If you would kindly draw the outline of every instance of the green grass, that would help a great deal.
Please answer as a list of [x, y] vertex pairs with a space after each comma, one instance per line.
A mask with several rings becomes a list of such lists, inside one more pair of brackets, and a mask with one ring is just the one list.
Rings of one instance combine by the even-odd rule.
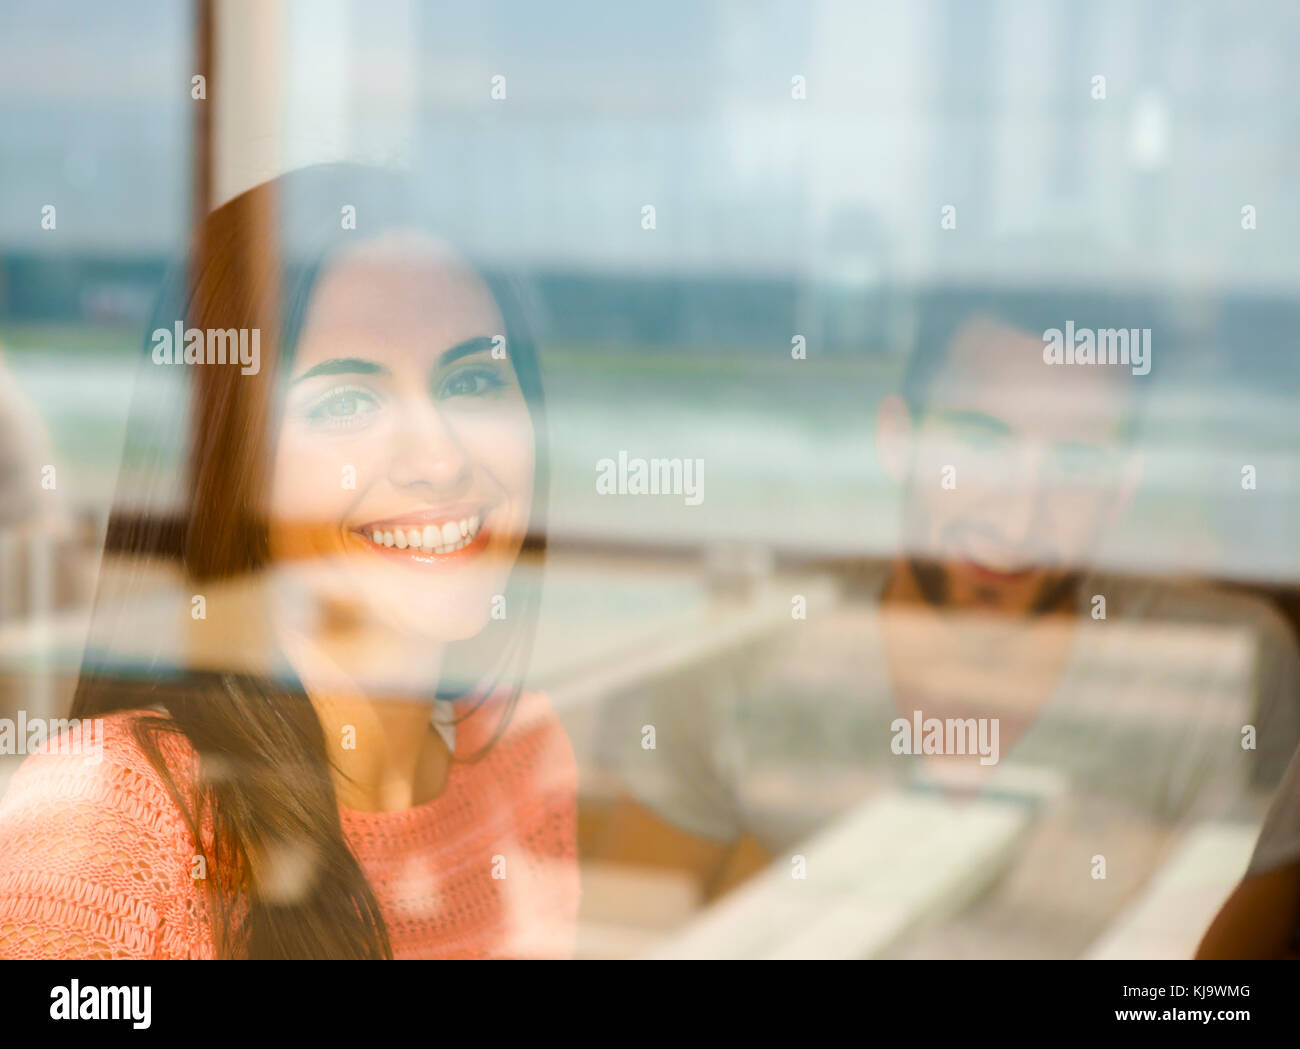
[[[792, 360], [787, 344], [775, 343], [769, 346], [725, 347], [710, 346], [669, 348], [629, 344], [546, 345], [541, 356], [545, 371], [599, 377], [693, 378], [764, 378], [799, 375], [795, 368], [825, 376], [828, 372], [850, 380], [892, 378], [899, 367], [895, 358], [880, 352], [827, 356], [811, 351], [807, 360]], [[0, 324], [0, 345], [7, 353], [60, 352], [130, 358], [142, 350], [144, 334], [128, 327], [80, 324]]]
[[893, 379], [899, 368], [897, 360], [880, 352], [820, 357], [814, 350], [805, 361], [790, 358], [788, 346], [757, 347], [720, 349], [713, 346], [697, 348], [677, 347], [671, 348], [625, 345], [547, 346], [542, 350], [542, 365], [545, 372], [580, 373], [594, 377], [607, 376], [677, 379], [689, 377], [769, 378], [775, 376], [800, 376], [800, 370], [825, 376], [828, 372], [849, 380]]
[[6, 353], [42, 353], [61, 352], [119, 357], [130, 357], [143, 347], [143, 333], [130, 328], [104, 325], [66, 324], [0, 324], [0, 346]]

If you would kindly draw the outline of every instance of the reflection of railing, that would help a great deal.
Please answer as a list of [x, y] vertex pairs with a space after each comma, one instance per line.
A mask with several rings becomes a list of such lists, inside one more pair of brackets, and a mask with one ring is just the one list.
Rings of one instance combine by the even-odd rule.
[[31, 716], [53, 716], [66, 701], [67, 670], [53, 654], [59, 646], [58, 631], [67, 629], [69, 617], [81, 624], [93, 587], [94, 552], [97, 548], [95, 524], [85, 517], [70, 529], [39, 525], [22, 525], [0, 529], [0, 709], [4, 717], [21, 708]]
[[53, 553], [53, 541], [43, 530], [11, 527], [0, 529], [0, 623], [38, 613], [48, 609], [53, 593], [52, 575]]
[[94, 563], [92, 554], [98, 550], [99, 529], [96, 517], [88, 513], [78, 516], [73, 525], [49, 523], [40, 521], [0, 527], [0, 622], [33, 617], [83, 602], [89, 597]]
[[[840, 600], [837, 586], [825, 575], [768, 574], [764, 559], [742, 558], [741, 570], [707, 558], [704, 572], [694, 563], [669, 564], [651, 560], [589, 562], [578, 553], [553, 554], [547, 562], [544, 607], [529, 673], [530, 684], [545, 690], [564, 719], [576, 751], [590, 753], [601, 702], [610, 695], [707, 660], [756, 639], [791, 622], [791, 595], [803, 594], [808, 606], [824, 614]], [[613, 789], [594, 768], [585, 781], [584, 792], [593, 797]]]
[[1171, 856], [1152, 877], [1141, 895], [1089, 949], [1084, 957], [1092, 959], [1190, 958], [1218, 910], [1245, 871], [1259, 830], [1251, 824], [1207, 822], [1194, 826], [1181, 837]]
[[918, 924], [955, 911], [985, 888], [1013, 857], [1015, 845], [1029, 829], [1037, 800], [1032, 796], [951, 804], [932, 794], [898, 790], [870, 800], [703, 913], [687, 929], [656, 947], [651, 956], [662, 959], [715, 958], [750, 959], [866, 958], [879, 954]]

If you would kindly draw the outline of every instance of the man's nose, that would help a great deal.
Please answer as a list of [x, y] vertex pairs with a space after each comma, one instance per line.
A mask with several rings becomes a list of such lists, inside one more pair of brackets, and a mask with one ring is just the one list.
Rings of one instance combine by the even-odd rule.
[[429, 397], [411, 397], [402, 401], [398, 415], [399, 423], [393, 434], [389, 470], [390, 480], [398, 487], [426, 486], [432, 495], [452, 493], [464, 486], [470, 474], [470, 459], [455, 426]]
[[1042, 502], [1046, 477], [1046, 450], [1028, 442], [1016, 449], [1014, 464], [1005, 476], [999, 493], [998, 518], [999, 530], [1007, 543], [1019, 546], [1026, 545], [1034, 538], [1041, 523]]

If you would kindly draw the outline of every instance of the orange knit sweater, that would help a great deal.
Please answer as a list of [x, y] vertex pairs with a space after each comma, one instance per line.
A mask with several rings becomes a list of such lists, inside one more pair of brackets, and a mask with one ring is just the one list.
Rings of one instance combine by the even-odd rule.
[[[383, 813], [340, 810], [343, 831], [377, 896], [397, 958], [569, 957], [573, 952], [579, 890], [576, 857], [576, 769], [571, 746], [544, 695], [522, 695], [508, 729], [479, 762], [453, 764], [441, 796], [409, 810]], [[132, 737], [131, 722], [141, 711], [104, 717], [101, 753], [72, 753], [52, 741], [22, 762], [0, 804], [0, 958], [212, 958], [216, 953], [200, 876], [205, 876], [192, 835], [159, 775]], [[455, 755], [463, 758], [488, 740], [499, 718], [486, 709], [458, 722]], [[183, 737], [167, 747], [168, 765], [182, 779], [197, 772], [197, 758]]]

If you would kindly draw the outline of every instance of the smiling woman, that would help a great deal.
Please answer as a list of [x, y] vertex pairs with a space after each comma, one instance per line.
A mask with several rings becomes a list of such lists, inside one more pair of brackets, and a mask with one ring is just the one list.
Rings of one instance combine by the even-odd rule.
[[[151, 590], [159, 521], [136, 516], [124, 531], [128, 557], [98, 598], [91, 653], [78, 687], [73, 714], [105, 718], [102, 763], [74, 765], [53, 749], [27, 759], [0, 807], [0, 955], [111, 957], [484, 957], [569, 955], [577, 909], [573, 753], [545, 697], [520, 691], [535, 628], [546, 484], [543, 402], [538, 365], [510, 283], [485, 274], [426, 228], [404, 180], [350, 167], [300, 170], [247, 192], [211, 214], [197, 235], [190, 281], [174, 280], [158, 311], [201, 328], [261, 328], [263, 369], [197, 368], [189, 430], [190, 464], [178, 611], [201, 589], [204, 615], [186, 618], [186, 650], [140, 654], [146, 608], [168, 599]], [[177, 433], [134, 434], [141, 447], [166, 449]], [[147, 672], [122, 667], [126, 639]], [[338, 220], [341, 206], [361, 216], [353, 230]], [[120, 492], [116, 515], [137, 508]]]
[[[535, 436], [529, 401], [515, 363], [504, 353], [494, 358], [494, 336], [507, 328], [496, 298], [471, 268], [439, 241], [403, 233], [382, 235], [339, 252], [313, 288], [291, 369], [270, 491], [271, 553], [278, 562], [308, 565], [319, 588], [322, 565], [334, 566], [333, 606], [365, 608], [369, 620], [396, 632], [442, 641], [472, 638], [487, 625], [493, 597], [502, 593], [529, 528], [534, 488]], [[501, 339], [519, 357], [526, 341]]]

